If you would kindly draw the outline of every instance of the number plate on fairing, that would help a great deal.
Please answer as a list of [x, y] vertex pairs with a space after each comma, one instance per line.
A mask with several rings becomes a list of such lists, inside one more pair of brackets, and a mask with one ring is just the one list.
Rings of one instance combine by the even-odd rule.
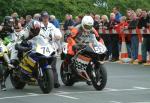
[[76, 58], [74, 65], [75, 63], [75, 66], [78, 71], [79, 72], [83, 72], [84, 71], [85, 73], [85, 69], [86, 70], [88, 65], [91, 60], [91, 58], [86, 57], [82, 55], [78, 55], [77, 60]]
[[46, 45], [44, 46], [38, 45], [36, 49], [36, 53], [37, 52], [46, 56], [50, 56], [53, 51], [54, 51], [50, 45]]

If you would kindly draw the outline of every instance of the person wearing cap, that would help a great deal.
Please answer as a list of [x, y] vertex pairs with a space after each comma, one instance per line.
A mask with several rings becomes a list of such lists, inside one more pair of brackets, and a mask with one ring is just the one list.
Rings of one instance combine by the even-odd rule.
[[[40, 35], [44, 37], [45, 39], [49, 40], [49, 42], [57, 51], [59, 48], [58, 44], [57, 46], [57, 41], [59, 41], [61, 39], [62, 35], [59, 29], [55, 27], [52, 23], [49, 22], [49, 16], [48, 12], [44, 11], [41, 13], [41, 20], [42, 18], [41, 26]], [[55, 88], [59, 88], [60, 86], [60, 84], [58, 80], [58, 75], [56, 67], [57, 58], [55, 57], [52, 58], [48, 61], [51, 62], [52, 60], [52, 64], [51, 64], [54, 75], [54, 86]]]

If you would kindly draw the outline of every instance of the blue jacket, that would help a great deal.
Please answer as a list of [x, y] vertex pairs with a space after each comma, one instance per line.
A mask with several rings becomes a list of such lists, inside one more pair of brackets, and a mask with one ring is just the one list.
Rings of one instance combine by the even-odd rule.
[[116, 15], [115, 20], [118, 22], [120, 22], [120, 19], [122, 16], [120, 12], [119, 11]]
[[58, 20], [56, 19], [50, 22], [57, 28], [60, 28], [60, 24]]

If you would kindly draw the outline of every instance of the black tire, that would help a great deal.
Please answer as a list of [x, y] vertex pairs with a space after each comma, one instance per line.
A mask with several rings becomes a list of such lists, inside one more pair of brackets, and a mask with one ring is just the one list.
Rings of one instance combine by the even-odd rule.
[[[100, 64], [99, 68], [98, 68], [95, 70], [96, 78], [92, 77], [92, 80], [93, 86], [96, 90], [100, 90], [99, 91], [104, 89], [106, 85], [107, 81], [107, 72], [105, 68], [101, 65]], [[98, 82], [100, 82], [100, 83], [99, 85]], [[101, 80], [102, 81], [100, 81], [100, 80]]]
[[63, 61], [61, 65], [60, 71], [61, 79], [64, 85], [65, 84], [67, 86], [73, 86], [75, 82], [74, 81], [71, 76], [71, 74], [67, 73], [64, 72], [68, 72], [68, 65], [66, 65], [64, 61]]
[[43, 77], [40, 81], [39, 79], [39, 85], [43, 93], [47, 94], [51, 92], [54, 87], [54, 78], [53, 71], [51, 69], [47, 69], [47, 71], [46, 69], [43, 75]]
[[10, 78], [12, 85], [15, 89], [23, 89], [25, 87], [26, 83], [21, 81], [19, 77], [15, 76], [11, 73], [10, 74]]
[[1, 64], [0, 62], [0, 81], [2, 81], [3, 80], [4, 70], [5, 69], [2, 62]]

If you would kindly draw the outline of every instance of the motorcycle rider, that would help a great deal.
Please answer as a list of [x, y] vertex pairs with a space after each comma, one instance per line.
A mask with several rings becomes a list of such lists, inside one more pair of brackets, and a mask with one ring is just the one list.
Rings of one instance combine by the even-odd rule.
[[[94, 29], [93, 24], [94, 26], [94, 21], [92, 17], [90, 16], [84, 16], [81, 22], [82, 23], [76, 26], [76, 27], [71, 30], [71, 35], [67, 38], [68, 48], [66, 60], [67, 60], [68, 64], [71, 64], [71, 58], [75, 55], [76, 51], [81, 50], [84, 45], [85, 40], [89, 37], [90, 34], [96, 34], [94, 35], [98, 38], [96, 39], [100, 39], [98, 34], [96, 30]], [[90, 85], [92, 84], [91, 81], [87, 81], [87, 84]]]
[[86, 38], [86, 36], [87, 38], [89, 34], [96, 34], [94, 35], [98, 38], [96, 39], [100, 39], [98, 34], [96, 30], [93, 28], [94, 22], [93, 18], [90, 16], [84, 16], [81, 22], [82, 23], [76, 26], [76, 27], [71, 30], [71, 35], [67, 38], [68, 48], [68, 55], [73, 56], [75, 53], [73, 49], [74, 47], [78, 48], [78, 44], [82, 44]]
[[[14, 44], [15, 45], [12, 45], [11, 55], [10, 60], [11, 58], [11, 64], [13, 65], [11, 69], [13, 69], [16, 65], [18, 62], [18, 51], [15, 49], [16, 45], [23, 44], [24, 47], [22, 47], [22, 50], [27, 50], [31, 48], [32, 47], [28, 45], [32, 44], [28, 41], [39, 34], [40, 30], [40, 22], [33, 20], [29, 23], [29, 24], [24, 30], [18, 39]], [[2, 90], [6, 90], [6, 87], [5, 82], [11, 71], [12, 70], [7, 70], [4, 75], [4, 78], [2, 82]]]
[[[40, 35], [44, 37], [45, 39], [49, 40], [49, 44], [50, 42], [57, 51], [59, 48], [60, 48], [58, 44], [57, 46], [57, 41], [59, 41], [61, 39], [62, 35], [59, 29], [55, 27], [52, 23], [49, 22], [49, 15], [47, 11], [43, 11], [41, 14], [41, 20], [42, 18], [41, 24], [41, 28]], [[55, 57], [54, 57], [50, 60], [48, 61], [51, 62], [52, 60], [52, 64], [51, 64], [54, 75], [54, 88], [59, 88], [60, 86], [59, 80], [58, 79], [58, 75], [56, 67], [57, 58]]]
[[[14, 32], [14, 22], [12, 17], [10, 16], [5, 16], [4, 21], [0, 26], [0, 37], [3, 41], [4, 45], [7, 46], [7, 44], [8, 44], [10, 40], [8, 39], [12, 39], [12, 36]], [[12, 67], [13, 69], [13, 65], [11, 65], [9, 57], [7, 53], [4, 53], [4, 59], [6, 62], [8, 66], [9, 67], [5, 68], [4, 72], [2, 73], [3, 77], [1, 83], [2, 81], [1, 85], [1, 89], [3, 90], [6, 90], [5, 81], [4, 83], [5, 77], [9, 72]]]

